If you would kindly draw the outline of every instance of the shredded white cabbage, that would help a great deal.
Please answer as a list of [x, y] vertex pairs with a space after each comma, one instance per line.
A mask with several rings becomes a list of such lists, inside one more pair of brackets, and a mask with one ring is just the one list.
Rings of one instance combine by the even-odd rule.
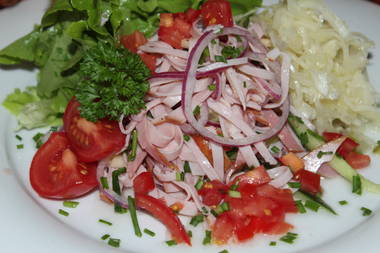
[[355, 138], [359, 142], [369, 144], [370, 142], [363, 134], [363, 126], [380, 126], [380, 110], [376, 107], [380, 97], [369, 82], [367, 77], [366, 70], [368, 51], [374, 44], [362, 34], [350, 32], [344, 22], [340, 19], [320, 0], [288, 0], [270, 7], [255, 18], [254, 22], [260, 23], [269, 36], [273, 47], [277, 47], [282, 51], [288, 53], [292, 58], [292, 67], [290, 87], [290, 93], [292, 105], [301, 116], [314, 124], [319, 132], [328, 131], [338, 131], [346, 133]]

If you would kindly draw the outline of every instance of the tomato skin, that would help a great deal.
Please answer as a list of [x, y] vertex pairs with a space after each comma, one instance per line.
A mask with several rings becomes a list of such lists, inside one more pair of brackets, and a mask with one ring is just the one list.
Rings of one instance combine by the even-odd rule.
[[321, 192], [321, 188], [320, 184], [321, 176], [318, 174], [302, 169], [303, 170], [298, 171], [296, 175], [296, 177], [299, 181], [301, 184], [301, 189], [309, 193], [314, 195], [320, 192]]
[[185, 243], [191, 246], [191, 242], [189, 237], [184, 227], [176, 214], [167, 206], [161, 201], [151, 196], [139, 193], [135, 193], [136, 201], [136, 206], [148, 212], [163, 223], [167, 228], [170, 232], [173, 238], [179, 243]]
[[125, 137], [120, 131], [118, 122], [104, 119], [96, 122], [91, 122], [81, 117], [78, 108], [80, 105], [78, 101], [74, 98], [72, 98], [66, 108], [63, 119], [64, 123], [64, 128], [70, 143], [72, 149], [75, 153], [80, 161], [87, 162], [93, 162], [98, 161], [120, 150], [124, 145], [125, 141]]
[[147, 194], [155, 188], [155, 185], [153, 176], [152, 172], [144, 172], [140, 174], [133, 180], [133, 188], [135, 193]]
[[231, 8], [229, 1], [225, 0], [208, 0], [208, 1], [204, 3], [201, 7], [201, 14], [203, 18], [203, 21], [205, 26], [214, 25], [220, 24], [226, 27], [232, 27], [233, 25], [232, 11]]
[[368, 167], [371, 161], [370, 157], [367, 155], [358, 153], [354, 151], [352, 151], [345, 156], [345, 159], [350, 166], [355, 169], [360, 169]]
[[44, 143], [36, 153], [33, 158], [30, 169], [30, 181], [33, 188], [41, 197], [56, 199], [70, 199], [79, 197], [88, 193], [97, 187], [96, 172], [97, 163], [92, 163], [88, 164], [79, 162], [71, 149], [68, 138], [64, 132], [53, 132], [46, 143]]

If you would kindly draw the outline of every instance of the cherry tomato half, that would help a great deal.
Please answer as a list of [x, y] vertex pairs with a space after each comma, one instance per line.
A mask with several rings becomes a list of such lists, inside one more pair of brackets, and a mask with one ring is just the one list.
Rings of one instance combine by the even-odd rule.
[[124, 145], [125, 141], [125, 137], [121, 132], [119, 128], [118, 122], [104, 119], [94, 123], [87, 120], [81, 117], [78, 108], [80, 105], [74, 97], [69, 103], [64, 114], [63, 121], [64, 119], [64, 129], [66, 133], [73, 151], [74, 151], [80, 161], [87, 162], [91, 162], [98, 161], [120, 150]]
[[96, 163], [87, 163], [79, 162], [75, 154], [70, 147], [69, 141], [64, 132], [54, 132], [50, 137], [46, 143], [44, 143], [34, 156], [30, 169], [30, 181], [33, 188], [40, 196], [53, 199], [69, 199], [81, 196], [95, 189], [97, 185], [96, 174]]

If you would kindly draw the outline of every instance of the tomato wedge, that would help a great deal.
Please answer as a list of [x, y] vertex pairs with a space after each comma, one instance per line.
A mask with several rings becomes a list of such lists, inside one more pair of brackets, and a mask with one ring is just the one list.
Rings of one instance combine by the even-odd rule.
[[136, 206], [148, 212], [163, 223], [167, 228], [170, 232], [174, 240], [178, 243], [185, 243], [191, 246], [191, 242], [189, 237], [184, 227], [176, 214], [167, 206], [162, 201], [148, 195], [137, 193], [135, 194], [136, 200]]
[[230, 2], [226, 0], [209, 0], [203, 4], [201, 8], [201, 15], [202, 15], [205, 26], [214, 25], [220, 24], [226, 27], [232, 27], [233, 25], [232, 11], [231, 9]]
[[[354, 151], [357, 146], [359, 146], [359, 144], [352, 139], [348, 137], [346, 139], [337, 150], [337, 153], [343, 157], [344, 159], [350, 152]], [[324, 138], [328, 141], [330, 141], [334, 140], [343, 136], [343, 135], [339, 133], [329, 132], [324, 132], [323, 134]]]
[[96, 172], [97, 163], [87, 163], [79, 162], [75, 154], [70, 147], [69, 141], [64, 132], [56, 132], [51, 134], [47, 142], [43, 144], [39, 150], [35, 154], [30, 167], [30, 181], [33, 188], [40, 196], [53, 199], [70, 199], [79, 197], [91, 191], [97, 187]]
[[140, 174], [133, 180], [133, 188], [135, 193], [147, 194], [155, 188], [155, 185], [152, 172], [144, 172]]
[[72, 149], [75, 153], [80, 161], [87, 162], [91, 162], [98, 161], [120, 150], [124, 145], [125, 141], [125, 137], [121, 132], [119, 128], [118, 122], [104, 119], [95, 123], [87, 120], [81, 117], [78, 108], [80, 104], [73, 98], [69, 103], [64, 114], [63, 121], [64, 119], [64, 128], [70, 143]]

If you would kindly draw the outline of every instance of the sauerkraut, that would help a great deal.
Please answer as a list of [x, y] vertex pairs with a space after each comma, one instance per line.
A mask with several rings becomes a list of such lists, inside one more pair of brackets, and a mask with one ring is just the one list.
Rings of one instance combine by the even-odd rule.
[[366, 72], [369, 49], [375, 45], [362, 34], [350, 32], [345, 23], [326, 7], [322, 1], [316, 0], [289, 0], [284, 2], [271, 6], [256, 17], [254, 21], [260, 23], [270, 38], [269, 43], [290, 55], [292, 59], [290, 90], [291, 102], [299, 116], [311, 122], [319, 132], [327, 131], [342, 132], [351, 136], [361, 143], [371, 144], [370, 140], [363, 135], [363, 126], [376, 127], [380, 122], [380, 112], [378, 108], [379, 95], [369, 83]]

